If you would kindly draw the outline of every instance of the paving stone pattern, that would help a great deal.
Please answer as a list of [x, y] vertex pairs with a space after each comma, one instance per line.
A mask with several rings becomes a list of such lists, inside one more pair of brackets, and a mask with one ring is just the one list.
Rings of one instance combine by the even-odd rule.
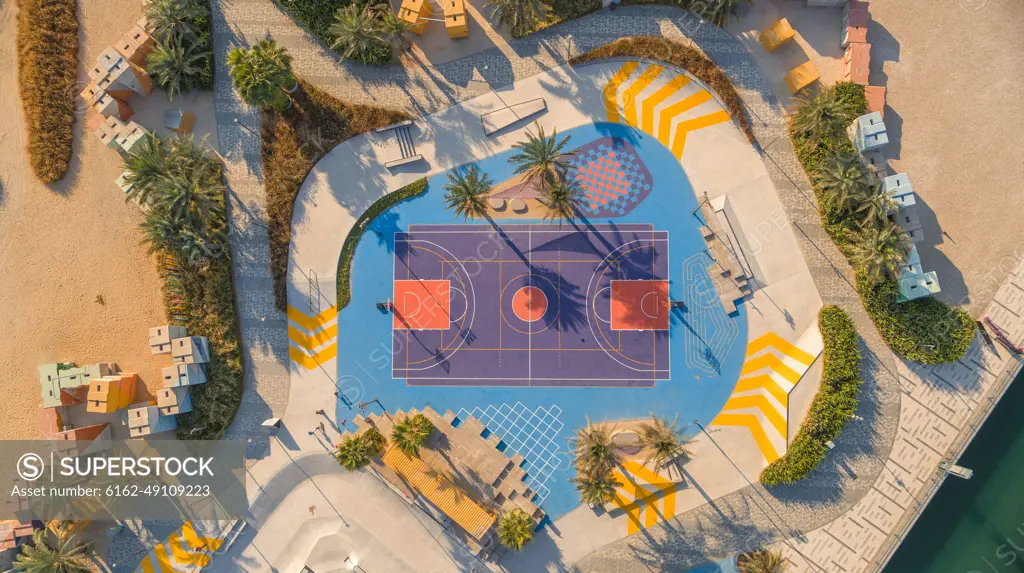
[[[657, 35], [694, 44], [727, 72], [745, 103], [766, 165], [825, 304], [838, 304], [850, 314], [862, 335], [866, 369], [858, 417], [843, 433], [821, 467], [799, 485], [770, 489], [754, 485], [595, 551], [575, 565], [578, 571], [679, 571], [727, 555], [790, 538], [781, 544], [799, 571], [865, 571], [905, 514], [922, 501], [919, 493], [931, 483], [940, 457], [952, 446], [958, 433], [994, 402], [982, 398], [1002, 370], [1004, 357], [978, 345], [958, 365], [919, 369], [893, 357], [863, 310], [853, 286], [853, 272], [822, 229], [810, 187], [788, 140], [778, 101], [745, 48], [731, 35], [680, 10], [658, 6], [640, 6], [600, 12], [509, 43], [512, 50], [495, 48], [437, 66], [406, 60], [403, 65], [380, 68], [344, 63], [269, 1], [213, 0], [217, 71], [215, 97], [220, 146], [228, 165], [232, 252], [246, 373], [244, 402], [228, 437], [251, 439], [250, 458], [260, 458], [268, 444], [257, 436], [259, 421], [284, 411], [288, 394], [286, 317], [273, 308], [258, 135], [259, 114], [236, 97], [226, 72], [225, 55], [233, 47], [254, 42], [269, 33], [292, 54], [294, 70], [307, 81], [345, 101], [393, 107], [424, 115], [565, 63], [565, 59], [626, 36]], [[1013, 335], [1024, 335], [1024, 298], [1011, 287], [996, 298], [1012, 304], [1003, 319]]]

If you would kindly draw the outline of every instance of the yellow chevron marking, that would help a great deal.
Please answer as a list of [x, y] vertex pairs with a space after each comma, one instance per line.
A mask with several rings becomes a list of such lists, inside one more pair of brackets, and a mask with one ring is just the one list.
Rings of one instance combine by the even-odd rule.
[[223, 542], [222, 539], [203, 537], [199, 536], [195, 531], [193, 526], [190, 521], [186, 521], [182, 527], [182, 532], [185, 540], [189, 547], [194, 550], [210, 550], [215, 551], [219, 549]]
[[671, 124], [675, 117], [713, 98], [710, 93], [704, 90], [701, 90], [680, 101], [672, 104], [663, 109], [659, 116], [659, 124], [657, 138], [666, 148], [670, 148], [670, 140]]
[[759, 420], [755, 415], [749, 414], [735, 414], [721, 413], [712, 421], [712, 425], [745, 427], [751, 432], [758, 446], [766, 460], [771, 463], [780, 457], [774, 446], [761, 426]]
[[757, 395], [741, 396], [734, 396], [729, 399], [722, 410], [736, 410], [746, 408], [756, 408], [760, 410], [781, 435], [785, 438], [787, 437], [787, 423], [782, 414], [777, 411], [775, 405], [765, 396], [758, 394]]
[[733, 392], [735, 394], [745, 391], [759, 389], [763, 388], [781, 403], [788, 405], [788, 393], [769, 375], [763, 374], [744, 378], [739, 380]]
[[668, 83], [660, 88], [653, 94], [642, 101], [641, 106], [641, 116], [642, 130], [648, 134], [655, 135], [653, 127], [654, 109], [656, 106], [681, 89], [690, 82], [690, 78], [683, 74], [679, 74]]
[[671, 149], [676, 157], [681, 159], [684, 149], [687, 136], [689, 132], [697, 130], [731, 120], [729, 114], [723, 110], [682, 122], [676, 126], [676, 130]]
[[168, 536], [167, 544], [169, 545], [174, 561], [180, 564], [191, 565], [198, 565], [204, 567], [209, 564], [209, 556], [201, 553], [195, 553], [186, 551], [182, 543], [182, 539], [176, 530]]
[[636, 98], [640, 92], [652, 83], [664, 69], [660, 66], [656, 65], [651, 65], [641, 74], [639, 78], [635, 81], [625, 90], [623, 94], [625, 121], [630, 126], [637, 127]]
[[620, 123], [620, 117], [618, 112], [617, 95], [619, 86], [635, 71], [639, 64], [636, 62], [626, 62], [604, 88], [603, 94], [608, 120], [609, 122]]
[[322, 345], [335, 339], [337, 335], [337, 324], [333, 324], [312, 335], [308, 335], [302, 331], [289, 325], [288, 330], [289, 339], [307, 350], [311, 351]]
[[773, 332], [769, 332], [750, 342], [747, 347], [746, 356], [749, 357], [769, 347], [774, 347], [788, 356], [807, 366], [813, 364], [815, 357], [789, 342]]
[[287, 308], [287, 314], [288, 318], [307, 330], [312, 331], [338, 316], [336, 307], [330, 307], [324, 310], [318, 315], [314, 317], [309, 316], [295, 308], [289, 305]]
[[661, 486], [673, 485], [673, 483], [648, 468], [639, 462], [631, 461], [624, 464], [624, 468], [631, 474], [641, 478], [653, 486], [658, 487], [658, 489], [665, 489]]
[[802, 375], [795, 371], [784, 363], [782, 359], [772, 354], [765, 354], [760, 356], [746, 361], [741, 371], [741, 376], [755, 372], [764, 368], [770, 368], [794, 384], [798, 383]]
[[139, 567], [142, 571], [142, 573], [156, 573], [153, 566], [149, 555], [146, 555], [140, 563]]
[[161, 573], [176, 573], [173, 568], [166, 550], [163, 544], [159, 544], [154, 548], [153, 553]]
[[665, 520], [674, 517], [675, 513], [675, 498], [676, 488], [674, 483], [672, 487], [667, 490], [663, 498], [664, 499], [663, 506], [663, 513]]
[[312, 355], [309, 355], [297, 348], [289, 346], [289, 353], [291, 360], [309, 370], [316, 368], [321, 364], [337, 356], [337, 344], [333, 344], [324, 348], [320, 351]]

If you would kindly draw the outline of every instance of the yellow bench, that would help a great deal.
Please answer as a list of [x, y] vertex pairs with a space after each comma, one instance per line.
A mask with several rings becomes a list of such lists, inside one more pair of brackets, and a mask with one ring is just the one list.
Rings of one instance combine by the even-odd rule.
[[786, 18], [782, 18], [767, 28], [761, 31], [759, 38], [767, 52], [771, 52], [790, 41], [797, 35]]
[[815, 82], [820, 78], [820, 72], [812, 62], [808, 61], [792, 70], [785, 75], [784, 80], [791, 93], [795, 94]]

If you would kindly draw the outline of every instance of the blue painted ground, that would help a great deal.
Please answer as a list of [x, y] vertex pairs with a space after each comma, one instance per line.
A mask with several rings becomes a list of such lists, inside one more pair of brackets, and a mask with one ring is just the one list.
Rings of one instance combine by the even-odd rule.
[[[592, 224], [646, 223], [669, 232], [671, 299], [685, 301], [686, 310], [673, 312], [671, 327], [671, 380], [658, 382], [654, 388], [474, 387], [408, 387], [403, 380], [392, 379], [391, 348], [391, 318], [374, 306], [392, 296], [394, 232], [407, 231], [410, 224], [461, 224], [442, 204], [446, 174], [431, 177], [426, 194], [388, 210], [373, 222], [357, 248], [353, 263], [351, 303], [338, 314], [338, 385], [350, 404], [376, 397], [390, 411], [430, 406], [439, 412], [467, 410], [520, 406], [520, 411], [558, 412], [557, 424], [550, 428], [530, 428], [529, 417], [514, 416], [510, 424], [534, 436], [503, 436], [511, 451], [554, 451], [539, 464], [549, 467], [543, 483], [551, 492], [541, 504], [553, 521], [579, 505], [579, 496], [568, 479], [573, 476], [566, 440], [589, 419], [610, 420], [646, 417], [652, 412], [678, 418], [683, 425], [697, 419], [708, 424], [724, 406], [740, 374], [747, 337], [746, 312], [742, 304], [734, 316], [726, 316], [714, 292], [708, 292], [710, 280], [705, 269], [709, 262], [699, 230], [701, 223], [693, 214], [698, 204], [689, 182], [674, 155], [653, 138], [617, 124], [600, 123], [571, 129], [570, 149], [606, 136], [619, 137], [631, 142], [650, 171], [654, 185], [650, 195], [625, 217], [589, 219]], [[496, 183], [512, 177], [513, 168], [507, 162], [510, 151], [476, 162]], [[357, 412], [347, 403], [338, 403], [339, 418], [350, 418]]]

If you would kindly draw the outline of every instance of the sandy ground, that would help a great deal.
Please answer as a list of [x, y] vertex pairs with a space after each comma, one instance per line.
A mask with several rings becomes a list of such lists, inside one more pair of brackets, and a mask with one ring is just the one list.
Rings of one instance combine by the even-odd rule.
[[[158, 389], [161, 368], [170, 364], [170, 356], [150, 356], [147, 329], [165, 322], [156, 267], [141, 243], [139, 208], [126, 202], [114, 182], [121, 170], [121, 158], [92, 135], [83, 133], [82, 117], [76, 125], [74, 159], [68, 176], [53, 186], [42, 185], [32, 174], [25, 151], [25, 125], [18, 93], [15, 54], [16, 13], [13, 1], [0, 2], [0, 104], [7, 112], [0, 117], [0, 324], [5, 328], [0, 343], [0, 385], [0, 438], [38, 438], [37, 409], [41, 401], [36, 366], [46, 362], [71, 361], [81, 364], [113, 360], [125, 371], [137, 372], [145, 384]], [[81, 42], [79, 77], [85, 79], [85, 65], [137, 21], [143, 12], [140, 0], [80, 0]], [[196, 103], [191, 108], [176, 99], [175, 103], [197, 113], [197, 133], [202, 125], [212, 131], [212, 94], [189, 98]], [[152, 106], [165, 105], [166, 96], [155, 91], [149, 102], [130, 102], [140, 110], [139, 118], [149, 118]], [[149, 119], [139, 119], [145, 126], [156, 127]]]
[[[886, 124], [890, 142], [884, 152], [894, 172], [907, 172], [918, 195], [918, 209], [924, 229], [924, 239], [918, 246], [925, 269], [937, 271], [942, 289], [941, 298], [953, 304], [963, 304], [975, 316], [983, 310], [1024, 253], [1024, 227], [1013, 217], [1024, 210], [1024, 198], [1020, 182], [1024, 176], [1024, 109], [1016, 88], [1024, 84], [1024, 37], [1018, 32], [1024, 25], [1024, 6], [1018, 0], [960, 0], [925, 4], [895, 0], [876, 0], [871, 3], [872, 21], [867, 34], [872, 46], [870, 84], [887, 86]], [[839, 26], [841, 10], [805, 7], [803, 1], [759, 0], [750, 11], [729, 26], [729, 30], [743, 40], [784, 104], [791, 100], [781, 78], [786, 71], [808, 59], [815, 62], [825, 83], [837, 81], [840, 70]], [[768, 55], [757, 41], [757, 31], [784, 15], [798, 33], [797, 41]]]

